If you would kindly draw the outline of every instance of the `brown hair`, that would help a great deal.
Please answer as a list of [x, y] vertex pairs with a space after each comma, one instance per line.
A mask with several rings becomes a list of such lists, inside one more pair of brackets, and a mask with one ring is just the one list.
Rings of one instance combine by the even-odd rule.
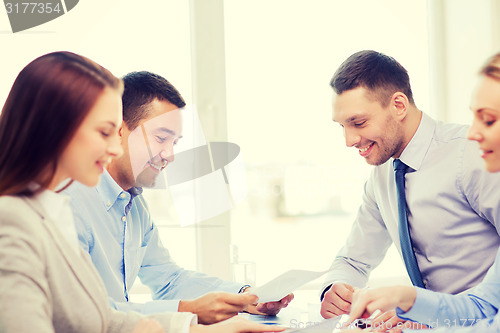
[[160, 75], [145, 71], [133, 72], [126, 74], [122, 79], [124, 83], [124, 92], [122, 97], [123, 109], [123, 120], [130, 131], [134, 130], [139, 124], [142, 119], [148, 118], [151, 109], [150, 104], [156, 99], [160, 101], [166, 101], [180, 108], [184, 107], [186, 104], [180, 93], [170, 82]]
[[479, 73], [481, 75], [485, 75], [494, 79], [499, 80], [500, 80], [500, 53], [497, 53], [488, 59], [481, 69]]
[[412, 105], [415, 105], [411, 88], [409, 76], [407, 70], [393, 58], [384, 54], [371, 50], [364, 50], [353, 54], [345, 60], [337, 70], [329, 83], [337, 95], [339, 95], [346, 91], [361, 87], [368, 89], [373, 97], [380, 102], [383, 107], [387, 106], [392, 95], [396, 92], [401, 92], [405, 94]]
[[29, 185], [34, 181], [42, 186], [39, 190], [47, 187], [53, 179], [59, 158], [82, 122], [99, 97], [105, 87], [115, 89], [121, 94], [123, 90], [123, 83], [104, 68], [87, 58], [70, 52], [54, 52], [35, 59], [20, 72], [13, 85], [0, 115], [0, 195], [32, 195]]

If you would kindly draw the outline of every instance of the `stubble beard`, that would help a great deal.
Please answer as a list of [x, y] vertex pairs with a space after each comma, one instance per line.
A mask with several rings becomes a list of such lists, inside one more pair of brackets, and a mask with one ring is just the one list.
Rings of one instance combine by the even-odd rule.
[[380, 154], [375, 161], [367, 161], [368, 164], [372, 165], [377, 166], [381, 165], [385, 163], [392, 157], [398, 153], [402, 148], [404, 144], [403, 139], [403, 131], [401, 126], [393, 121], [392, 124], [394, 125], [387, 129], [390, 134], [385, 136], [375, 143], [379, 149]]

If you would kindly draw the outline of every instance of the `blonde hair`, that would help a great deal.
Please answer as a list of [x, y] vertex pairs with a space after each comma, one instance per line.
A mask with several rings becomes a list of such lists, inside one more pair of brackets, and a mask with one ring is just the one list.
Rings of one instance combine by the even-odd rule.
[[500, 81], [500, 53], [497, 53], [488, 59], [481, 69], [479, 73], [480, 75], [484, 75]]

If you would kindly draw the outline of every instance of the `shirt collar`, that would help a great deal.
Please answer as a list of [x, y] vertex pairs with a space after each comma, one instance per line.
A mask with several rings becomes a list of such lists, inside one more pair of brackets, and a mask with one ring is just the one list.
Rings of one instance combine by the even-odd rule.
[[419, 170], [428, 151], [432, 141], [436, 126], [436, 122], [430, 117], [426, 114], [422, 112], [422, 117], [419, 125], [414, 135], [408, 144], [403, 151], [399, 159], [415, 171]]
[[68, 205], [70, 198], [66, 195], [49, 190], [44, 190], [39, 193], [36, 196], [46, 213], [49, 218], [54, 221], [59, 221], [64, 207]]
[[97, 191], [100, 193], [100, 197], [103, 202], [105, 206], [107, 211], [121, 198], [123, 199], [126, 198], [128, 203], [130, 199], [131, 192], [134, 197], [142, 193], [142, 188], [138, 187], [133, 187], [127, 191], [124, 191], [112, 177], [107, 170], [104, 170], [99, 183], [96, 187]]
[[122, 193], [125, 192], [116, 182], [112, 177], [107, 170], [104, 170], [99, 183], [96, 188], [99, 193], [100, 193], [100, 197], [103, 202], [105, 206], [107, 211], [112, 207], [119, 198]]

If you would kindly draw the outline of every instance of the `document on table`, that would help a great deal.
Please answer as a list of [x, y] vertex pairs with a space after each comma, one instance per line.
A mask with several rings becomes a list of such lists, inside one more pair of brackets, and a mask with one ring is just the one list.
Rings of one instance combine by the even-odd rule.
[[259, 297], [259, 302], [262, 303], [282, 300], [281, 299], [303, 285], [327, 273], [329, 270], [319, 272], [302, 270], [291, 270], [282, 274], [274, 279], [259, 287], [253, 288], [251, 292]]

